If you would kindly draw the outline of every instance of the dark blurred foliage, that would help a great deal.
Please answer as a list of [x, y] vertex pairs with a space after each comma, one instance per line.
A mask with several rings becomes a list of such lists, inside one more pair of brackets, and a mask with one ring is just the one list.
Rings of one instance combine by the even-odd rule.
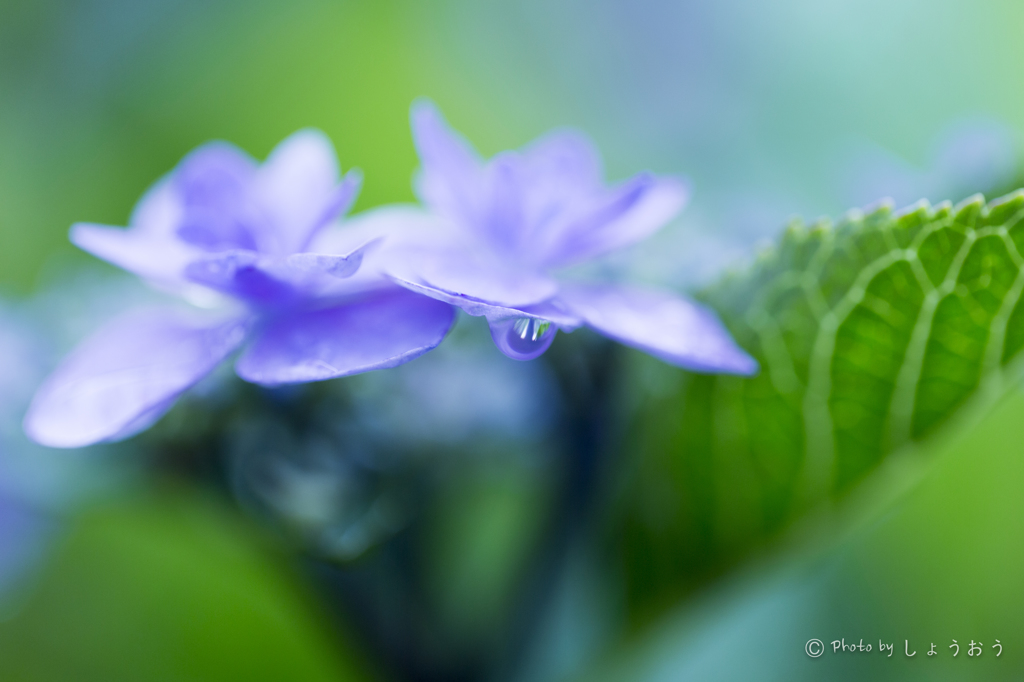
[[619, 348], [585, 331], [560, 339], [544, 360], [525, 366], [502, 357], [491, 345], [480, 320], [465, 319], [447, 343], [451, 345], [402, 368], [355, 379], [268, 390], [241, 382], [226, 372], [205, 382], [155, 427], [132, 441], [157, 477], [229, 496], [272, 537], [279, 551], [293, 552], [292, 573], [303, 575], [320, 595], [319, 608], [328, 610], [385, 671], [402, 679], [463, 680], [516, 677], [545, 614], [568, 550], [592, 525], [621, 425], [610, 399], [617, 391]]

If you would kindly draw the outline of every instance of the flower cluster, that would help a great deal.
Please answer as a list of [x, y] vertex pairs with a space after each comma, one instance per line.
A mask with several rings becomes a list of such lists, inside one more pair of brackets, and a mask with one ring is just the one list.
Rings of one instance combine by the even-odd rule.
[[355, 170], [341, 175], [330, 141], [318, 131], [300, 131], [282, 142], [261, 165], [230, 144], [212, 143], [195, 150], [144, 195], [133, 212], [128, 229], [87, 224], [73, 225], [70, 238], [77, 246], [197, 305], [139, 310], [111, 322], [73, 351], [39, 389], [25, 419], [25, 431], [38, 442], [55, 447], [74, 447], [127, 437], [153, 424], [186, 391], [234, 353], [238, 377], [265, 386], [322, 380], [400, 365], [438, 346], [451, 328], [456, 308], [487, 319], [496, 346], [509, 357], [527, 361], [545, 352], [558, 332], [584, 326], [681, 367], [702, 371], [750, 374], [757, 368], [710, 311], [677, 295], [631, 286], [570, 281], [556, 275], [561, 269], [587, 262], [644, 239], [678, 214], [688, 197], [682, 181], [642, 174], [616, 186], [604, 186], [597, 154], [586, 140], [574, 133], [553, 133], [519, 152], [505, 152], [486, 162], [446, 124], [432, 104], [420, 103], [412, 111], [413, 132], [422, 165], [415, 184], [422, 207], [384, 207], [342, 222], [360, 189], [361, 177]]

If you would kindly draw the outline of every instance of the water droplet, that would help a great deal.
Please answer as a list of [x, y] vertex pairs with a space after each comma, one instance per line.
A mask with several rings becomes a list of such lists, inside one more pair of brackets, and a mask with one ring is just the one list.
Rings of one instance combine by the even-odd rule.
[[500, 320], [490, 323], [491, 335], [495, 343], [502, 352], [509, 357], [518, 360], [531, 360], [543, 354], [551, 344], [557, 331], [557, 326], [546, 320], [525, 317]]

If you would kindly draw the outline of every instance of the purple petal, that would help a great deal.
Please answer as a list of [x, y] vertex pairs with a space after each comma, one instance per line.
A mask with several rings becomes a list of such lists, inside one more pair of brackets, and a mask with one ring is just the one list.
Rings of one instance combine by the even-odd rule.
[[456, 295], [426, 284], [392, 276], [392, 281], [410, 290], [460, 308], [468, 314], [474, 316], [482, 316], [492, 321], [514, 318], [530, 318], [552, 322], [568, 332], [582, 324], [582, 320], [571, 312], [559, 306], [557, 298], [537, 304], [518, 307], [501, 306]]
[[230, 143], [222, 141], [213, 141], [202, 145], [187, 154], [176, 167], [170, 179], [188, 203], [209, 205], [220, 201], [227, 197], [238, 197], [244, 194], [246, 187], [251, 182], [258, 167], [256, 163], [247, 153]]
[[179, 226], [184, 208], [182, 200], [171, 178], [165, 177], [152, 185], [134, 207], [130, 218], [129, 225], [133, 232], [144, 233], [152, 237], [162, 237], [168, 239], [176, 239]]
[[259, 308], [280, 308], [301, 303], [303, 299], [326, 298], [342, 296], [374, 287], [372, 283], [385, 281], [380, 275], [371, 272], [357, 278], [352, 277], [359, 271], [364, 255], [380, 244], [378, 239], [364, 244], [348, 254], [338, 255], [315, 253], [293, 254], [285, 258], [265, 255], [253, 251], [235, 250], [202, 256], [187, 265], [184, 272], [188, 280], [234, 297]]
[[264, 252], [286, 254], [303, 250], [316, 231], [326, 223], [348, 210], [358, 193], [361, 182], [361, 173], [349, 173], [339, 186], [340, 172], [332, 143], [321, 131], [303, 130], [292, 135], [277, 146], [257, 172], [253, 187], [254, 196], [262, 208], [265, 220], [265, 234], [261, 235], [261, 248]]
[[639, 242], [656, 232], [679, 213], [688, 199], [689, 191], [687, 184], [680, 179], [656, 177], [648, 174], [642, 174], [612, 190], [585, 215], [556, 235], [554, 243], [546, 249], [548, 266], [565, 266], [583, 262], [609, 253]]
[[533, 176], [545, 178], [546, 182], [564, 186], [574, 186], [592, 188], [600, 187], [602, 182], [602, 168], [599, 154], [591, 142], [585, 135], [573, 130], [564, 130], [550, 133], [532, 143], [523, 150], [522, 156], [529, 173]]
[[577, 314], [593, 329], [620, 342], [640, 349], [671, 364], [695, 371], [731, 373], [749, 375], [757, 372], [757, 363], [735, 344], [729, 333], [710, 309], [688, 300], [668, 293], [633, 287], [602, 285], [565, 285], [558, 298], [568, 309]]
[[364, 244], [345, 255], [334, 255], [319, 253], [299, 253], [293, 254], [286, 259], [289, 266], [301, 272], [324, 274], [339, 278], [348, 278], [355, 274], [359, 269], [366, 253], [380, 245], [383, 238], [379, 237]]
[[490, 249], [502, 254], [509, 260], [522, 260], [529, 252], [528, 232], [523, 228], [527, 225], [525, 212], [529, 177], [524, 174], [519, 155], [513, 152], [507, 152], [499, 155], [487, 164], [484, 176], [483, 209], [468, 226], [474, 235], [487, 241]]
[[269, 306], [279, 306], [293, 301], [297, 295], [296, 287], [278, 272], [271, 260], [253, 251], [243, 250], [232, 250], [209, 255], [195, 260], [185, 268], [185, 275], [189, 280], [256, 305]]
[[259, 215], [250, 200], [250, 188], [258, 166], [249, 156], [234, 146], [224, 142], [211, 142], [193, 151], [176, 167], [169, 179], [182, 204], [182, 213], [175, 232], [181, 239], [204, 250], [246, 249], [257, 250], [259, 246]]
[[386, 252], [388, 259], [395, 254], [396, 249], [404, 252], [410, 245], [420, 249], [425, 245], [433, 245], [440, 239], [446, 239], [450, 228], [445, 221], [416, 205], [389, 205], [362, 212], [346, 220], [339, 226], [333, 226], [323, 230], [312, 240], [307, 250], [315, 253], [350, 254], [370, 243], [380, 243], [380, 248], [374, 248], [374, 260], [380, 262], [381, 252]]
[[559, 286], [554, 279], [530, 268], [515, 268], [482, 251], [437, 249], [437, 251], [426, 251], [414, 271], [424, 283], [454, 295], [467, 297], [496, 305], [516, 308], [545, 301], [556, 294]]
[[478, 210], [482, 167], [479, 157], [470, 144], [450, 127], [434, 104], [424, 100], [414, 104], [411, 113], [411, 122], [414, 141], [422, 164], [416, 180], [417, 193], [422, 201], [440, 214], [472, 224]]
[[367, 221], [353, 220], [378, 226], [378, 234], [388, 234], [376, 266], [391, 277], [426, 286], [452, 296], [471, 299], [495, 306], [517, 307], [539, 303], [552, 297], [557, 292], [557, 283], [551, 278], [531, 267], [515, 268], [491, 249], [466, 237], [455, 230], [449, 222], [427, 213], [405, 209], [391, 209], [378, 212], [378, 218]]
[[601, 177], [601, 163], [596, 151], [584, 136], [573, 132], [558, 132], [542, 138], [528, 147], [520, 158], [522, 182], [529, 187], [524, 193], [524, 221], [520, 228], [532, 262], [546, 264], [546, 254], [557, 245], [564, 233], [586, 219], [605, 193]]
[[25, 418], [25, 432], [35, 441], [51, 447], [78, 447], [126, 436], [153, 422], [170, 407], [178, 396], [205, 376], [241, 343], [246, 333], [246, 323], [239, 320], [207, 320], [167, 310], [146, 310], [123, 316], [100, 330], [71, 353], [39, 389]]
[[102, 259], [151, 281], [172, 286], [181, 283], [186, 267], [200, 252], [185, 243], [140, 229], [127, 229], [98, 225], [80, 223], [73, 226], [70, 233], [70, 240], [78, 247]]
[[400, 365], [434, 348], [443, 340], [454, 320], [454, 309], [443, 303], [396, 287], [370, 294], [354, 302], [325, 309], [297, 313], [279, 318], [266, 326], [236, 364], [237, 374], [247, 381], [267, 385], [317, 381]]
[[298, 246], [300, 250], [306, 248], [320, 230], [325, 226], [348, 213], [359, 194], [363, 183], [363, 175], [361, 170], [353, 168], [346, 173], [339, 184], [332, 190], [322, 211], [309, 234]]
[[376, 265], [389, 276], [407, 282], [424, 285], [450, 296], [482, 302], [492, 306], [517, 308], [540, 303], [551, 298], [557, 291], [557, 281], [531, 266], [515, 267], [516, 258], [502, 259], [501, 253], [508, 254], [508, 249], [499, 251], [474, 241], [453, 228], [451, 223], [428, 213], [401, 208], [393, 208], [375, 212], [377, 216], [368, 220], [357, 218], [352, 223], [362, 223], [362, 227], [376, 227], [378, 235], [387, 235]]

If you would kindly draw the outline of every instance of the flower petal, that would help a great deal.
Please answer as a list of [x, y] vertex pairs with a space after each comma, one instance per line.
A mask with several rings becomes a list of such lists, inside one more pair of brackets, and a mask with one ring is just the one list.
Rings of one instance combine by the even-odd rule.
[[523, 172], [522, 161], [516, 152], [503, 152], [487, 163], [483, 176], [483, 208], [477, 214], [474, 222], [470, 224], [469, 237], [486, 241], [489, 251], [503, 254], [505, 261], [524, 261], [529, 252], [529, 235], [523, 227], [527, 224], [525, 212], [529, 177]]
[[540, 272], [528, 268], [518, 269], [480, 252], [439, 248], [433, 251], [424, 251], [415, 268], [415, 272], [424, 283], [454, 295], [463, 296], [497, 305], [516, 308], [545, 301], [557, 293], [558, 285], [554, 279]]
[[128, 223], [133, 232], [145, 233], [152, 237], [162, 237], [168, 239], [176, 239], [184, 208], [181, 198], [170, 176], [166, 176], [152, 185], [135, 205]]
[[455, 230], [450, 222], [428, 213], [401, 208], [379, 210], [371, 220], [356, 218], [352, 222], [377, 227], [377, 234], [386, 236], [380, 252], [375, 258], [377, 267], [390, 276], [409, 282], [419, 283], [457, 297], [473, 299], [497, 306], [519, 307], [539, 303], [551, 298], [557, 291], [557, 281], [532, 267], [515, 267], [488, 248], [483, 248]]
[[201, 252], [185, 243], [140, 229], [129, 229], [82, 223], [71, 226], [70, 240], [78, 247], [108, 262], [156, 283], [173, 286], [181, 284], [186, 266]]
[[266, 219], [266, 234], [261, 235], [261, 250], [267, 253], [286, 254], [304, 250], [316, 230], [350, 208], [361, 186], [361, 173], [351, 171], [339, 185], [340, 171], [332, 143], [321, 131], [306, 129], [293, 134], [277, 146], [256, 173], [253, 186], [253, 199], [259, 203]]
[[345, 255], [338, 255], [308, 252], [292, 254], [286, 261], [289, 266], [300, 272], [324, 274], [339, 278], [348, 278], [355, 274], [359, 269], [366, 253], [380, 245], [384, 237], [379, 237], [363, 244]]
[[363, 181], [363, 175], [361, 170], [354, 168], [348, 171], [342, 178], [340, 183], [333, 188], [321, 213], [311, 230], [303, 241], [296, 246], [300, 250], [306, 248], [318, 231], [331, 222], [347, 214], [356, 200], [362, 187]]
[[387, 283], [380, 274], [371, 273], [355, 278], [366, 254], [379, 245], [380, 238], [363, 244], [348, 254], [299, 253], [284, 257], [267, 256], [253, 251], [235, 250], [205, 255], [195, 259], [185, 267], [184, 274], [189, 281], [231, 296], [262, 309], [281, 309], [288, 306], [301, 305], [303, 299], [319, 299], [343, 296]]
[[541, 138], [526, 148], [520, 158], [521, 181], [529, 187], [522, 192], [524, 199], [524, 220], [519, 229], [530, 262], [546, 264], [548, 251], [558, 244], [565, 231], [586, 218], [593, 210], [596, 203], [606, 194], [601, 177], [601, 164], [598, 154], [586, 137], [572, 131], [560, 131]]
[[454, 320], [454, 310], [446, 304], [396, 287], [372, 293], [356, 301], [325, 309], [301, 312], [279, 318], [264, 328], [236, 364], [236, 371], [241, 378], [254, 383], [269, 385], [325, 380], [403, 364], [434, 348], [443, 340]]
[[249, 250], [231, 250], [212, 254], [196, 259], [185, 268], [185, 275], [191, 281], [256, 305], [265, 306], [279, 306], [294, 302], [299, 292], [287, 276], [289, 272], [269, 258]]
[[757, 372], [758, 364], [734, 342], [729, 333], [710, 309], [686, 299], [664, 292], [634, 287], [603, 285], [566, 285], [559, 296], [560, 301], [570, 310], [584, 319], [585, 323], [599, 332], [620, 342], [640, 349], [671, 364], [695, 371], [731, 373], [749, 375]]
[[172, 311], [151, 309], [125, 315], [102, 329], [84, 342], [67, 357], [37, 392], [24, 421], [25, 432], [35, 441], [51, 447], [78, 447], [126, 436], [152, 423], [170, 407], [178, 396], [205, 376], [241, 343], [246, 333], [245, 320], [201, 319]]
[[676, 216], [686, 204], [689, 194], [688, 184], [679, 178], [659, 177], [647, 173], [641, 174], [609, 191], [600, 200], [591, 202], [591, 207], [579, 217], [554, 232], [543, 250], [546, 256], [545, 264], [550, 267], [562, 267], [583, 262], [631, 245], [649, 237]]
[[478, 155], [470, 144], [450, 127], [434, 104], [426, 99], [414, 103], [411, 112], [411, 120], [414, 142], [422, 164], [415, 182], [417, 193], [422, 201], [432, 209], [445, 216], [472, 224], [479, 210], [482, 165]]
[[518, 307], [503, 306], [476, 300], [442, 290], [423, 283], [392, 276], [394, 282], [410, 290], [460, 308], [469, 315], [484, 317], [490, 321], [504, 320], [511, 318], [528, 318], [552, 322], [562, 329], [570, 331], [584, 323], [579, 317], [559, 306], [557, 298], [537, 304]]
[[374, 250], [374, 262], [386, 261], [397, 250], [404, 250], [410, 247], [421, 248], [446, 238], [452, 229], [444, 220], [416, 205], [399, 205], [383, 206], [359, 213], [337, 226], [331, 226], [319, 232], [311, 242], [307, 250], [315, 253], [338, 254], [351, 253], [371, 242], [381, 241], [381, 247]]
[[226, 249], [258, 249], [259, 231], [255, 228], [259, 223], [258, 212], [250, 200], [249, 191], [257, 170], [254, 160], [235, 146], [225, 142], [215, 141], [202, 146], [187, 155], [178, 165], [168, 179], [181, 205], [181, 216], [174, 233], [181, 239], [205, 251], [218, 251]]
[[533, 142], [524, 149], [522, 155], [524, 163], [531, 176], [544, 178], [548, 182], [556, 185], [592, 188], [600, 187], [602, 182], [602, 166], [599, 154], [591, 141], [583, 134], [574, 130], [560, 130], [549, 133]]

